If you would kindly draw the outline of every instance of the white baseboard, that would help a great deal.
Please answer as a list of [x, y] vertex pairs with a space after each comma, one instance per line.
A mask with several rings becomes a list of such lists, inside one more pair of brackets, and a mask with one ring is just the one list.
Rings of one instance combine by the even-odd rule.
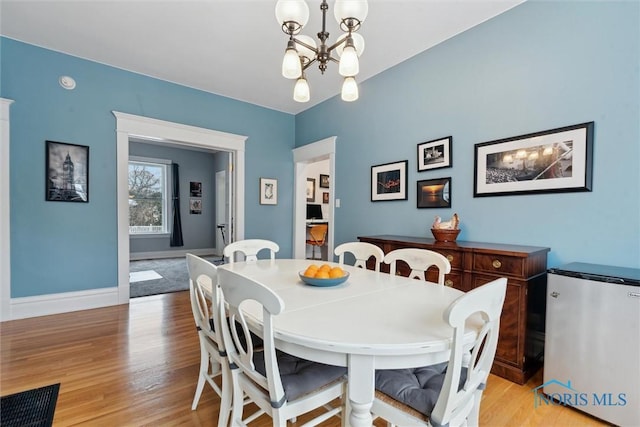
[[116, 305], [118, 304], [118, 287], [105, 288], [82, 291], [17, 298], [12, 298], [10, 302], [10, 309], [9, 318], [3, 318], [2, 321], [35, 317], [90, 309]]
[[172, 258], [185, 257], [187, 253], [191, 253], [198, 256], [221, 256], [215, 248], [205, 248], [203, 249], [185, 249], [166, 251], [140, 252], [130, 253], [130, 260], [160, 259], [167, 258]]

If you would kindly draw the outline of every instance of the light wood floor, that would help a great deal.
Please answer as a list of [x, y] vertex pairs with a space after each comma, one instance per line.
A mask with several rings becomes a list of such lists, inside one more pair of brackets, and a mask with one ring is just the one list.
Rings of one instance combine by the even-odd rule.
[[[190, 410], [198, 372], [199, 352], [197, 336], [189, 304], [188, 292], [137, 298], [126, 305], [0, 323], [0, 394], [5, 395], [54, 383], [62, 383], [53, 426], [215, 426], [219, 407], [217, 395], [206, 385], [197, 411]], [[528, 384], [521, 386], [491, 375], [481, 408], [481, 426], [571, 426], [604, 425], [597, 420], [570, 408], [551, 406], [534, 409], [532, 389], [542, 383], [541, 371]], [[263, 416], [250, 426], [270, 426], [270, 418]], [[322, 425], [338, 427], [341, 421], [335, 420]], [[378, 419], [376, 426], [385, 425]]]

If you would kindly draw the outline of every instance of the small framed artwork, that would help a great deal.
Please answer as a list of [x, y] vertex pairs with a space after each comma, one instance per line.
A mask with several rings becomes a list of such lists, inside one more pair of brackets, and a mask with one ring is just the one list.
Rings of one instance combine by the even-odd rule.
[[329, 192], [323, 192], [322, 195], [323, 196], [322, 199], [323, 204], [328, 204], [329, 202]]
[[198, 198], [190, 198], [189, 204], [190, 210], [190, 214], [194, 214], [198, 215], [202, 214], [202, 199]]
[[372, 166], [371, 169], [371, 201], [407, 200], [407, 181], [408, 173], [407, 168], [408, 160]]
[[190, 196], [193, 197], [202, 197], [202, 183], [200, 182], [190, 182]]
[[329, 175], [320, 174], [319, 185], [320, 188], [329, 188]]
[[260, 204], [265, 205], [277, 205], [277, 179], [265, 178], [260, 178]]
[[452, 166], [452, 157], [451, 152], [452, 136], [447, 137], [421, 143], [417, 145], [417, 171], [423, 171], [444, 168]]
[[89, 201], [89, 147], [87, 146], [51, 141], [46, 141], [46, 167], [45, 174], [46, 180], [45, 187], [46, 191], [45, 196], [45, 201], [81, 202], [85, 203]]
[[451, 208], [451, 177], [446, 178], [433, 179], [417, 181], [417, 208]]
[[315, 187], [316, 180], [313, 178], [307, 178], [306, 193], [306, 198], [307, 202], [311, 202], [311, 203], [315, 202], [315, 191], [316, 185]]
[[594, 121], [581, 124], [487, 142], [475, 144], [474, 197], [532, 194], [562, 192], [573, 192], [592, 191], [592, 164]]

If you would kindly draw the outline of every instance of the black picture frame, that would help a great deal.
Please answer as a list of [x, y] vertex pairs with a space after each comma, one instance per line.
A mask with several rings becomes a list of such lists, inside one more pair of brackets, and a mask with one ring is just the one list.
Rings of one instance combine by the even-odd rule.
[[202, 183], [200, 182], [192, 182], [194, 181], [190, 182], [190, 197], [202, 197]]
[[451, 208], [451, 177], [445, 177], [447, 178], [442, 178], [422, 180], [417, 181], [417, 208]]
[[45, 201], [51, 201], [89, 203], [89, 146], [47, 140], [45, 151], [46, 155], [45, 176]]
[[321, 174], [320, 173], [319, 180], [319, 187], [322, 188], [329, 188], [329, 175]]
[[407, 186], [408, 172], [407, 168], [408, 164], [407, 160], [371, 166], [371, 201], [374, 202], [380, 201], [407, 200]]
[[474, 197], [499, 196], [567, 192], [583, 192], [592, 190], [592, 177], [594, 121], [580, 124], [481, 143], [475, 145], [474, 176]]
[[443, 168], [452, 167], [452, 136], [441, 138], [421, 143], [417, 145], [417, 171], [419, 172]]

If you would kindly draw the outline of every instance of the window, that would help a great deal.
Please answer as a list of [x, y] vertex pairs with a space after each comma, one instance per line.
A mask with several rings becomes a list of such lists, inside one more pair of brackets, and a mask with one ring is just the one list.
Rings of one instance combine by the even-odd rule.
[[165, 160], [136, 158], [129, 158], [128, 175], [129, 199], [129, 235], [165, 234], [169, 232], [168, 218], [169, 208], [168, 185], [170, 172], [168, 167], [170, 162]]

